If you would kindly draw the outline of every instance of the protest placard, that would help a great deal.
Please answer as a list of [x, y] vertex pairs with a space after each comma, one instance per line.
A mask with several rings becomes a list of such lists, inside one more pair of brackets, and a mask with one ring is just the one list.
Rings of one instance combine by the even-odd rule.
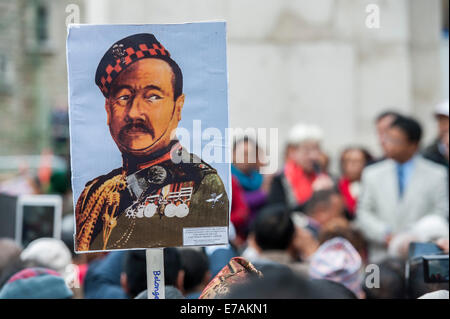
[[[228, 140], [224, 130], [228, 127], [227, 79], [225, 22], [219, 22], [162, 25], [70, 25], [67, 43], [72, 179], [76, 226], [75, 247], [77, 252], [101, 251], [226, 244], [228, 239], [230, 181]], [[199, 125], [209, 131], [199, 129]]]

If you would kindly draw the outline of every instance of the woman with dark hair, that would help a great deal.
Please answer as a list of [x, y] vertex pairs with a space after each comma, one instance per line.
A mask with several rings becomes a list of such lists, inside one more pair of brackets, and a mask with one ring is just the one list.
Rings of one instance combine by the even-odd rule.
[[231, 165], [232, 179], [232, 188], [233, 196], [231, 208], [231, 221], [236, 228], [237, 236], [237, 243], [243, 242], [247, 239], [248, 229], [251, 222], [256, 216], [261, 208], [266, 204], [267, 192], [265, 185], [264, 177], [259, 171], [260, 167], [263, 166], [262, 159], [263, 155], [257, 141], [245, 135], [244, 137], [236, 140], [233, 146], [233, 164]]
[[361, 147], [349, 147], [342, 152], [340, 160], [341, 174], [338, 184], [338, 188], [345, 202], [347, 213], [349, 219], [354, 219], [355, 215], [358, 196], [360, 192], [360, 183], [362, 172], [365, 166], [369, 164], [373, 159], [370, 153], [365, 149]]

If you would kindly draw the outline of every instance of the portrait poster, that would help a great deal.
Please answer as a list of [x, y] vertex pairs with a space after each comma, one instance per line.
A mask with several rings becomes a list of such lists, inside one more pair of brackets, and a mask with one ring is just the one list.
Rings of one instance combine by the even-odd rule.
[[72, 182], [75, 217], [75, 232], [74, 239], [76, 252], [84, 252], [227, 244], [231, 193], [230, 148], [227, 135], [228, 121], [228, 100], [226, 46], [226, 22], [205, 22], [203, 23], [128, 25], [70, 25], [68, 29], [67, 52]]

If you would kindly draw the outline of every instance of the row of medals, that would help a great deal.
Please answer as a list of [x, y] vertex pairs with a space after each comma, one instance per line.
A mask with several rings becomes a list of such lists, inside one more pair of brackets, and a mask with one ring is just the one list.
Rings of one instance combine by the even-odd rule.
[[[139, 204], [137, 207], [126, 210], [126, 216], [129, 218], [151, 218], [157, 213], [159, 205], [156, 205], [155, 202], [151, 202], [147, 205], [143, 204]], [[189, 213], [189, 208], [185, 201], [179, 200], [173, 201], [175, 202], [170, 202], [165, 206], [164, 211], [164, 216], [171, 218], [172, 217], [176, 217], [181, 218], [186, 217]], [[164, 200], [163, 200], [160, 205], [164, 203]], [[174, 203], [179, 202], [178, 205]]]

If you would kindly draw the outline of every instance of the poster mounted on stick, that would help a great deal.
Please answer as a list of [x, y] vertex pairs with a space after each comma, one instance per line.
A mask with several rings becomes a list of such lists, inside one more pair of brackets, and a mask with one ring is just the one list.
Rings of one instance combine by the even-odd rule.
[[228, 244], [230, 177], [229, 155], [230, 150], [226, 133], [228, 122], [226, 47], [225, 22], [207, 22], [163, 25], [69, 25], [67, 44], [72, 181], [76, 231], [75, 238], [75, 251], [82, 252]]

